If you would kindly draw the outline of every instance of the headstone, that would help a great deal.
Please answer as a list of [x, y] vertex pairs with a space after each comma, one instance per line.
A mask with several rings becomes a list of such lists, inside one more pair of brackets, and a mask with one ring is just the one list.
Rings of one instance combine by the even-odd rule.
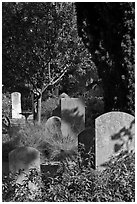
[[14, 92], [11, 94], [12, 102], [12, 118], [14, 118], [18, 119], [22, 118], [22, 115], [20, 114], [21, 112], [21, 94], [18, 92]]
[[135, 119], [132, 115], [122, 112], [109, 112], [98, 117], [95, 122], [96, 142], [96, 166], [99, 170], [103, 170], [107, 164], [111, 156], [118, 154], [121, 150], [125, 150], [129, 151], [134, 150], [135, 146]]
[[53, 117], [50, 117], [47, 121], [45, 125], [45, 134], [50, 137], [55, 139], [56, 140], [60, 140], [62, 138], [61, 125], [61, 118], [60, 118], [56, 116], [51, 116]]
[[[20, 172], [20, 174], [19, 174], [16, 182], [20, 184], [22, 184], [24, 179], [26, 179], [25, 174], [28, 174], [30, 169], [32, 168], [36, 168], [39, 172], [40, 170], [40, 152], [34, 148], [30, 147], [19, 147], [14, 150], [12, 150], [9, 154], [9, 171], [14, 175], [16, 174], [14, 173]], [[23, 169], [24, 173], [22, 171]]]
[[61, 118], [61, 99], [64, 98], [71, 98], [65, 93], [63, 93], [59, 96], [58, 101], [58, 105], [52, 112], [52, 116], [57, 116]]
[[83, 100], [78, 98], [61, 98], [61, 130], [64, 137], [68, 137], [69, 135], [74, 137], [78, 137], [78, 135], [83, 129], [84, 131], [85, 125], [85, 105]]
[[[95, 168], [95, 128], [94, 126], [89, 128], [88, 128], [82, 131], [78, 136], [78, 142], [79, 148], [80, 154], [83, 160], [83, 163], [81, 163], [85, 166], [87, 166], [88, 162], [87, 164], [88, 161], [87, 158], [89, 158], [89, 151], [92, 155], [92, 159], [91, 157], [92, 162], [90, 163], [92, 163], [91, 166], [93, 168]], [[81, 144], [84, 145], [84, 149], [84, 150], [81, 151], [80, 149], [83, 148], [82, 146], [81, 148]]]
[[55, 108], [52, 112], [52, 116], [62, 117], [61, 116], [61, 107], [59, 106]]
[[48, 163], [42, 163], [41, 166], [41, 172], [44, 176], [45, 178], [45, 176], [48, 177], [52, 177], [58, 174], [56, 173], [59, 173], [61, 168], [61, 166], [60, 162], [52, 162]]

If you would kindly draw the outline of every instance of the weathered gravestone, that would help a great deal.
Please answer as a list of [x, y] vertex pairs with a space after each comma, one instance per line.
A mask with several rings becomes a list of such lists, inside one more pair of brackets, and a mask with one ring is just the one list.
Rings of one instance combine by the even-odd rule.
[[18, 119], [22, 118], [22, 115], [20, 114], [21, 112], [21, 94], [18, 92], [14, 92], [11, 94], [12, 102], [12, 118]]
[[129, 151], [134, 150], [135, 146], [135, 119], [132, 115], [122, 112], [110, 112], [105, 114], [104, 114], [97, 118], [95, 122], [96, 142], [96, 167], [101, 170], [103, 170], [107, 164], [108, 160], [109, 162], [110, 157], [118, 153], [122, 150], [127, 150]]
[[9, 154], [9, 170], [13, 175], [13, 176], [17, 173], [19, 173], [18, 177], [16, 182], [20, 184], [23, 184], [23, 180], [26, 180], [25, 174], [28, 174], [30, 169], [33, 168], [37, 169], [37, 171], [40, 171], [40, 152], [34, 148], [30, 147], [19, 147], [14, 150], [12, 150]]
[[52, 116], [56, 116], [61, 117], [61, 99], [64, 98], [70, 98], [66, 93], [62, 93], [59, 97], [58, 100], [58, 105], [52, 112]]
[[85, 125], [85, 105], [83, 100], [79, 98], [61, 98], [61, 127], [62, 135], [65, 137], [71, 136], [72, 137], [78, 137], [78, 135], [83, 129], [84, 131]]
[[53, 161], [49, 163], [42, 163], [41, 166], [41, 171], [43, 175], [44, 178], [45, 176], [48, 177], [52, 177], [56, 175], [57, 175], [58, 172], [60, 172], [61, 166], [62, 165], [58, 162], [53, 162]]
[[61, 118], [60, 118], [56, 116], [51, 116], [53, 117], [50, 117], [47, 121], [45, 125], [45, 133], [46, 135], [55, 139], [58, 140], [62, 138], [61, 125]]
[[[81, 132], [78, 136], [78, 143], [80, 154], [83, 160], [82, 163], [82, 165], [87, 166], [88, 162], [87, 158], [89, 158], [90, 156], [91, 166], [94, 170], [95, 168], [95, 127], [93, 126], [91, 127], [86, 129]], [[91, 153], [89, 156], [89, 152]], [[84, 150], [83, 148], [84, 145]]]

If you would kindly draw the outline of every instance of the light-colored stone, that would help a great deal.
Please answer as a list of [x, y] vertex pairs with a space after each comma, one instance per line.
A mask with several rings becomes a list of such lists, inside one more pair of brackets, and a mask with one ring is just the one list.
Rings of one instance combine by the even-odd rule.
[[71, 98], [65, 93], [63, 93], [59, 96], [58, 101], [58, 105], [52, 112], [52, 116], [57, 116], [61, 118], [61, 99], [64, 98]]
[[132, 115], [122, 112], [110, 112], [105, 114], [104, 114], [97, 118], [95, 122], [96, 142], [96, 167], [101, 170], [103, 169], [106, 163], [107, 162], [108, 162], [110, 157], [118, 153], [122, 150], [127, 150], [129, 151], [134, 150], [135, 146], [135, 119]]
[[[16, 182], [22, 184], [24, 179], [26, 179], [25, 174], [28, 174], [30, 169], [32, 168], [36, 168], [38, 172], [39, 170], [40, 172], [40, 152], [34, 148], [30, 147], [19, 147], [9, 153], [9, 170], [13, 175], [18, 172], [20, 172], [20, 174], [19, 174]], [[24, 173], [22, 171], [23, 169]]]
[[61, 118], [56, 116], [51, 116], [53, 117], [50, 117], [47, 121], [45, 125], [45, 130], [46, 132], [44, 133], [50, 137], [54, 138], [54, 139], [58, 140], [62, 138], [61, 127]]
[[85, 105], [83, 100], [78, 98], [61, 98], [61, 130], [64, 137], [68, 137], [70, 135], [76, 137], [78, 137], [78, 135], [83, 129], [84, 131], [85, 125]]
[[18, 119], [22, 118], [22, 115], [20, 114], [21, 112], [21, 94], [18, 92], [14, 92], [11, 94], [12, 102], [12, 118], [14, 118]]

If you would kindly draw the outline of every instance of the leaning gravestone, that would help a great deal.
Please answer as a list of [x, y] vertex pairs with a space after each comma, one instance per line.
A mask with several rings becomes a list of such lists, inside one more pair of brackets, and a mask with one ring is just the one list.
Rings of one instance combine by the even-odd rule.
[[12, 118], [18, 119], [22, 118], [22, 115], [20, 114], [21, 112], [21, 94], [18, 92], [14, 92], [11, 94], [12, 102]]
[[[89, 154], [87, 153], [91, 152], [92, 156], [92, 160], [91, 167], [94, 168], [95, 168], [95, 127], [93, 126], [89, 128], [87, 128], [81, 132], [78, 136], [78, 143], [80, 154], [83, 160], [82, 165], [87, 166], [87, 158], [89, 158]], [[83, 148], [82, 146], [81, 148], [81, 144], [85, 147], [84, 148], [84, 150], [80, 151], [80, 149]]]
[[96, 166], [99, 170], [103, 170], [107, 164], [107, 163], [112, 155], [113, 156], [118, 153], [122, 150], [127, 150], [129, 151], [134, 150], [135, 146], [135, 119], [132, 115], [122, 112], [111, 112], [104, 114], [97, 118], [95, 122], [96, 142]]
[[84, 130], [85, 126], [85, 105], [83, 100], [79, 98], [61, 98], [61, 128], [62, 134], [64, 137], [68, 137], [69, 135], [76, 138], [81, 131]]
[[61, 125], [61, 118], [56, 116], [51, 116], [53, 117], [50, 117], [47, 121], [45, 125], [45, 134], [50, 137], [54, 138], [56, 140], [60, 140], [62, 138]]
[[[36, 171], [40, 171], [40, 152], [34, 148], [30, 147], [19, 147], [14, 150], [12, 150], [9, 154], [9, 171], [14, 175], [18, 172], [19, 174], [16, 182], [20, 184], [22, 184], [24, 179], [26, 179], [25, 174], [27, 174], [29, 173], [29, 169], [34, 168], [38, 170]], [[22, 171], [23, 169], [24, 173]]]

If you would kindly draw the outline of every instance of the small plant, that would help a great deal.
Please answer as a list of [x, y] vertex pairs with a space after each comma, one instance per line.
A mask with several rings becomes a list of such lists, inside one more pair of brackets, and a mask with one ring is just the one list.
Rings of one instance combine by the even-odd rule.
[[[30, 174], [27, 176], [27, 180], [25, 180], [23, 185], [19, 185], [13, 180], [9, 177], [3, 177], [3, 201], [8, 202], [23, 202], [27, 201], [38, 202], [134, 202], [135, 200], [135, 154], [133, 153], [123, 152], [117, 156], [112, 158], [104, 171], [100, 172], [93, 170], [90, 166], [81, 168], [79, 169], [78, 160], [70, 164], [71, 163], [64, 162], [64, 171], [58, 173], [53, 177], [48, 177], [43, 174], [39, 175], [35, 169], [30, 170]], [[30, 182], [37, 186], [37, 191], [33, 192], [30, 188]]]
[[3, 183], [2, 185], [3, 189], [2, 196], [3, 202], [22, 202], [41, 201], [41, 178], [39, 174], [36, 169], [30, 169], [29, 174], [25, 174], [25, 178], [22, 184], [16, 183], [19, 173], [14, 174], [16, 175], [11, 174], [8, 176], [4, 176], [3, 179]]
[[112, 157], [108, 164], [107, 168], [97, 176], [96, 181], [96, 186], [94, 192], [94, 201], [101, 202], [134, 202], [135, 200], [135, 153], [121, 152], [118, 156], [114, 157]]

